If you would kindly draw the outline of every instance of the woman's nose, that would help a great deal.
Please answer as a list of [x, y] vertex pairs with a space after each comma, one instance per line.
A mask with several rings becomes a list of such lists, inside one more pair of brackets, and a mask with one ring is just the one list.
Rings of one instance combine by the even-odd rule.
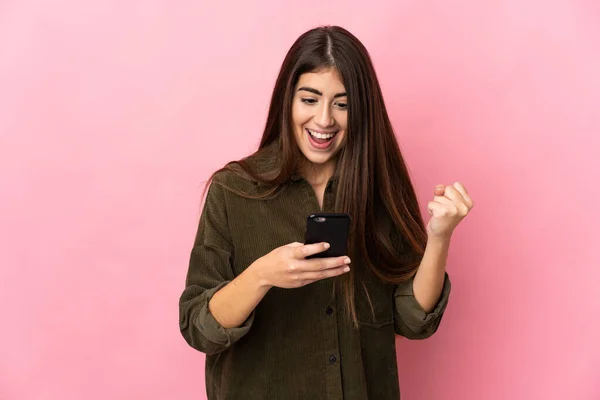
[[329, 106], [324, 104], [320, 107], [316, 116], [315, 117], [315, 121], [319, 126], [323, 127], [327, 127], [333, 125], [334, 123]]

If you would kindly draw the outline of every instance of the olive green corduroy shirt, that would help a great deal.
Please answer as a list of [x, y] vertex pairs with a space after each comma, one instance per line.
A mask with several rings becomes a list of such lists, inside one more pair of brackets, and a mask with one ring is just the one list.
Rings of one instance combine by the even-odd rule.
[[[310, 183], [296, 175], [276, 197], [268, 200], [255, 200], [242, 197], [214, 182], [209, 188], [191, 255], [185, 288], [179, 303], [180, 330], [190, 346], [206, 354], [206, 388], [209, 400], [242, 400], [267, 399], [272, 400], [317, 399], [384, 400], [400, 398], [395, 345], [395, 333], [411, 339], [425, 339], [437, 330], [449, 298], [450, 282], [447, 275], [439, 302], [431, 313], [425, 313], [414, 297], [411, 280], [399, 285], [384, 284], [368, 271], [364, 261], [354, 259], [351, 266], [368, 291], [374, 310], [374, 314], [361, 290], [357, 290], [357, 310], [360, 328], [356, 329], [344, 311], [343, 298], [333, 290], [333, 279], [322, 280], [297, 289], [272, 288], [241, 327], [224, 329], [209, 312], [208, 303], [212, 296], [256, 260], [278, 247], [294, 242], [303, 242], [306, 218], [309, 214], [320, 211], [331, 212], [335, 201], [335, 177], [328, 182], [322, 211]], [[218, 173], [215, 180], [245, 191], [258, 193], [259, 184], [246, 181], [230, 172]]]

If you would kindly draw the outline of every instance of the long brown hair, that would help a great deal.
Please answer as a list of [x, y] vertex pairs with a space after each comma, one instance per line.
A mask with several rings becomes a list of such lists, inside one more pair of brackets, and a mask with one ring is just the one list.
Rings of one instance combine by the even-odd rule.
[[[379, 84], [369, 54], [361, 42], [347, 30], [336, 26], [326, 26], [313, 29], [300, 36], [287, 53], [274, 87], [265, 128], [258, 150], [249, 157], [230, 163], [211, 176], [225, 170], [230, 170], [246, 178], [262, 183], [269, 189], [257, 197], [267, 197], [277, 193], [298, 169], [304, 157], [295, 142], [291, 113], [294, 88], [301, 74], [335, 68], [341, 75], [348, 97], [348, 124], [345, 144], [338, 155], [336, 170], [338, 181], [336, 192], [335, 211], [348, 213], [353, 217], [348, 247], [350, 256], [360, 255], [374, 274], [383, 281], [392, 284], [401, 282], [413, 276], [424, 252], [427, 236], [419, 206], [410, 177], [388, 116]], [[352, 271], [340, 277], [343, 281], [342, 287], [347, 308], [356, 325], [357, 320], [354, 294], [355, 290], [355, 277]], [[268, 148], [277, 147], [277, 161], [269, 171], [259, 173], [250, 166], [249, 158], [274, 157]], [[398, 242], [390, 239], [390, 230], [382, 228], [382, 212], [404, 247], [400, 252]], [[256, 195], [238, 193], [256, 199]]]

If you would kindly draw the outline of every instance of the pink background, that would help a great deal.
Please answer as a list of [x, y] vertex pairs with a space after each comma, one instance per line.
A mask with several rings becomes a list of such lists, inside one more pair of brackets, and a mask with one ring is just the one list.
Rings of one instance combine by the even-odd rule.
[[258, 143], [276, 73], [288, 48], [299, 34], [318, 24], [341, 24], [357, 35], [371, 52], [395, 128], [411, 169], [424, 208], [437, 183], [465, 182], [477, 205], [455, 234], [448, 266], [454, 289], [444, 322], [435, 337], [421, 342], [397, 341], [400, 375], [404, 400], [600, 399], [600, 274], [599, 239], [600, 163], [596, 157], [600, 140], [600, 4], [596, 1], [353, 1], [257, 2], [79, 1], [57, 0], [51, 2], [6, 0], [0, 4], [0, 316], [0, 399], [205, 399], [203, 355], [188, 347], [178, 332], [177, 301], [183, 285], [200, 206], [201, 185], [211, 171], [252, 151]]

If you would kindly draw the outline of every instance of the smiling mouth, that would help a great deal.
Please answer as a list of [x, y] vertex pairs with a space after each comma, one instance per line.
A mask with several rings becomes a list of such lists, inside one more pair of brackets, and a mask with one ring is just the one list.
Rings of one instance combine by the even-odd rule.
[[309, 141], [313, 148], [319, 150], [325, 150], [329, 148], [333, 142], [334, 137], [336, 136], [339, 131], [327, 132], [320, 132], [305, 128]]
[[334, 138], [334, 137], [338, 132], [338, 131], [323, 133], [325, 132], [314, 131], [311, 129], [305, 128], [308, 133], [312, 138], [317, 140], [326, 142]]
[[306, 127], [307, 132], [312, 136], [312, 138], [324, 141], [328, 141], [332, 139], [337, 133], [339, 131], [337, 131], [326, 133], [311, 130], [307, 128]]

